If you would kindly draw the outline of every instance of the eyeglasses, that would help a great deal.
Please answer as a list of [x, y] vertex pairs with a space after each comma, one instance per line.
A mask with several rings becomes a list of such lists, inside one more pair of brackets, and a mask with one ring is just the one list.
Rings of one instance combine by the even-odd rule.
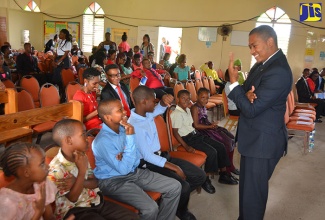
[[120, 74], [116, 74], [112, 75], [113, 74], [106, 74], [111, 78], [120, 78], [122, 76]]

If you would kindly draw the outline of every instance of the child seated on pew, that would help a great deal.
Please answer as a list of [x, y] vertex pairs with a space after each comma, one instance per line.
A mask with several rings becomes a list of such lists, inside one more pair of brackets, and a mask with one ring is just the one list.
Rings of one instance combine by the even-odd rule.
[[13, 176], [16, 178], [6, 186], [0, 189], [0, 213], [1, 219], [14, 219], [18, 220], [27, 219], [37, 220], [42, 219], [55, 219], [52, 209], [51, 204], [55, 199], [55, 195], [57, 190], [54, 184], [46, 178], [48, 173], [48, 166], [45, 162], [45, 155], [43, 149], [36, 145], [28, 143], [16, 143], [6, 148], [0, 158], [0, 166], [7, 177]]
[[[174, 220], [181, 190], [181, 184], [176, 180], [151, 171], [147, 169], [138, 168], [140, 161], [140, 154], [136, 142], [134, 129], [132, 125], [127, 122], [126, 112], [123, 108], [120, 100], [114, 99], [110, 99], [101, 101], [98, 108], [98, 112], [104, 123], [102, 128], [92, 143], [92, 148], [96, 161], [96, 167], [93, 172], [98, 179], [99, 187], [103, 192], [103, 194], [117, 200], [133, 206], [139, 210], [140, 218], [143, 220], [162, 219], [169, 220]], [[160, 206], [143, 190], [157, 192], [161, 193]]]
[[61, 188], [56, 195], [56, 207], [55, 214], [58, 219], [63, 219], [72, 214], [78, 219], [114, 219], [118, 220], [123, 219], [125, 220], [138, 219], [138, 215], [114, 203], [103, 200], [103, 198], [99, 192], [97, 179], [94, 176], [89, 164], [87, 156], [85, 153], [88, 149], [88, 145], [85, 128], [81, 122], [73, 119], [65, 119], [56, 123], [53, 129], [53, 139], [61, 148], [58, 153], [53, 159], [50, 164], [49, 179]]
[[198, 96], [197, 101], [191, 108], [191, 112], [193, 120], [193, 126], [200, 134], [208, 136], [216, 141], [221, 142], [225, 146], [227, 154], [231, 164], [231, 166], [227, 167], [227, 171], [231, 172], [239, 176], [239, 170], [234, 167], [233, 160], [234, 148], [236, 147], [235, 142], [235, 137], [226, 129], [222, 127], [218, 126], [218, 122], [213, 122], [211, 123], [208, 119], [207, 110], [205, 106], [208, 102], [210, 95], [210, 91], [203, 87], [198, 90], [197, 94]]
[[177, 95], [178, 101], [176, 108], [171, 114], [171, 118], [173, 134], [183, 147], [189, 152], [195, 152], [195, 149], [202, 151], [207, 155], [205, 166], [205, 173], [215, 173], [220, 171], [219, 183], [225, 184], [234, 185], [238, 184], [237, 180], [227, 171], [226, 167], [232, 166], [230, 162], [223, 144], [197, 132], [193, 126], [193, 119], [189, 108], [190, 102], [190, 95], [189, 91], [185, 90], [180, 90]]

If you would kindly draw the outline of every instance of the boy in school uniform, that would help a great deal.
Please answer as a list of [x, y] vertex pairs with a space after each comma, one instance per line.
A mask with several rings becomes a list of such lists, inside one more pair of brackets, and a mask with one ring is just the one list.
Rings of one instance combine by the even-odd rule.
[[[96, 162], [96, 167], [94, 171], [95, 176], [99, 179], [99, 187], [104, 195], [133, 206], [140, 211], [140, 219], [150, 220], [155, 219], [174, 220], [180, 196], [181, 189], [181, 185], [177, 180], [152, 172], [147, 169], [142, 169], [138, 168], [140, 161], [140, 157], [137, 145], [135, 139], [134, 129], [132, 125], [127, 122], [126, 112], [122, 106], [120, 100], [114, 99], [109, 99], [100, 102], [98, 109], [99, 116], [104, 122], [101, 130], [92, 143], [92, 147]], [[161, 200], [159, 205], [146, 194], [143, 190], [158, 192], [162, 194]]]
[[223, 144], [216, 141], [206, 136], [197, 133], [192, 125], [193, 123], [193, 119], [189, 108], [188, 107], [190, 103], [190, 93], [186, 90], [180, 90], [177, 95], [179, 101], [178, 102], [175, 110], [171, 114], [171, 118], [172, 124], [173, 134], [183, 147], [189, 152], [195, 152], [195, 149], [202, 151], [206, 153], [207, 157], [205, 165], [205, 173], [216, 173], [220, 168], [220, 176], [218, 182], [224, 184], [234, 185], [238, 184], [238, 183], [231, 174], [227, 172], [226, 167], [230, 166], [230, 162], [227, 156], [225, 148]]
[[153, 90], [145, 86], [138, 86], [133, 92], [133, 97], [135, 104], [135, 109], [132, 109], [130, 118], [128, 120], [130, 124], [134, 125], [135, 130], [136, 142], [139, 147], [140, 154], [143, 162], [141, 163], [142, 167], [145, 163], [147, 168], [150, 170], [175, 179], [179, 181], [182, 185], [182, 190], [180, 200], [178, 207], [177, 216], [182, 220], [188, 219], [191, 220], [197, 219], [195, 217], [187, 208], [190, 196], [190, 193], [205, 182], [206, 178], [205, 172], [203, 170], [187, 161], [170, 157], [167, 152], [160, 152], [160, 144], [157, 130], [154, 119], [157, 115], [163, 114], [166, 110], [167, 106], [171, 104], [174, 99], [171, 95], [168, 94], [163, 96], [160, 102], [155, 106], [155, 94]]
[[114, 219], [118, 220], [121, 219], [127, 220], [132, 219], [139, 219], [139, 216], [129, 210], [114, 203], [104, 201], [99, 193], [98, 182], [94, 176], [85, 153], [88, 149], [88, 145], [85, 128], [81, 122], [73, 119], [65, 119], [56, 123], [53, 129], [53, 140], [61, 147], [58, 153], [53, 159], [49, 165], [49, 171], [48, 178], [58, 186], [59, 190], [56, 196], [56, 207], [55, 214], [58, 219], [64, 219], [72, 214], [78, 219], [97, 219], [95, 220]]

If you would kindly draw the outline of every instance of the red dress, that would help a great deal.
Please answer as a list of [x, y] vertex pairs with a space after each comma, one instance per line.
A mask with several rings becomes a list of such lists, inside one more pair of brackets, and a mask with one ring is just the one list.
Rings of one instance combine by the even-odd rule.
[[[86, 93], [82, 90], [78, 90], [75, 94], [73, 98], [73, 100], [81, 101], [82, 102], [84, 106], [84, 110], [83, 114], [84, 118], [86, 116], [97, 109], [98, 105], [96, 98], [96, 94], [97, 93], [93, 92], [89, 94]], [[101, 128], [102, 121], [99, 119], [98, 115], [97, 115], [85, 122], [84, 123], [86, 127], [87, 130], [89, 130], [93, 128]]]

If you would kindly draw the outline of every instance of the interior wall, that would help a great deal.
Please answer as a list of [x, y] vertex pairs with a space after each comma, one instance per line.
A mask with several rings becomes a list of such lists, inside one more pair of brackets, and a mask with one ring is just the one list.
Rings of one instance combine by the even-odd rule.
[[8, 12], [8, 23], [9, 37], [9, 41], [12, 46], [12, 48], [17, 49], [23, 48], [22, 35], [22, 30], [29, 30], [30, 36], [30, 43], [36, 48], [34, 49], [40, 50], [44, 47], [43, 42], [43, 18], [42, 14], [38, 13], [27, 12], [19, 10], [13, 10], [11, 8]]
[[[283, 1], [277, 0], [264, 1], [256, 0], [229, 1], [213, 0], [181, 0], [177, 1], [171, 0], [166, 0], [161, 4], [155, 4], [150, 0], [97, 0], [103, 9], [106, 15], [123, 23], [139, 26], [153, 26], [178, 27], [220, 25], [224, 23], [233, 23], [260, 15], [268, 9], [275, 5], [281, 8], [287, 13], [289, 17], [299, 20], [299, 6], [300, 0]], [[187, 61], [188, 65], [195, 65], [198, 69], [198, 66], [207, 61], [212, 60], [217, 68], [226, 69], [228, 64], [228, 55], [230, 51], [234, 52], [236, 58], [241, 58], [243, 65], [243, 70], [248, 71], [250, 64], [251, 56], [247, 47], [230, 45], [230, 38], [223, 42], [219, 35], [216, 42], [212, 43], [211, 47], [207, 48], [204, 42], [198, 41], [198, 27], [183, 28], [182, 45], [182, 53], [187, 54]], [[31, 31], [31, 40], [37, 49], [42, 48], [43, 30], [43, 20], [57, 20], [38, 13], [31, 13], [21, 12], [13, 0], [4, 0], [8, 3], [0, 8], [0, 14], [4, 8], [9, 8], [7, 16], [9, 21], [9, 41], [15, 46], [19, 45], [21, 30], [29, 28]], [[296, 22], [292, 21], [292, 26], [291, 35], [288, 52], [288, 60], [294, 74], [295, 80], [299, 77], [304, 66], [304, 56], [307, 30], [314, 31], [318, 35], [325, 35], [325, 30], [318, 29], [305, 26]], [[70, 17], [82, 14], [85, 9], [92, 1], [61, 0], [49, 1], [35, 0], [42, 12], [61, 17]], [[129, 39], [137, 39], [137, 27], [128, 26], [105, 18], [105, 28], [122, 28], [129, 29]], [[325, 66], [325, 61], [319, 60], [319, 52], [325, 50], [325, 44], [318, 42], [315, 52], [315, 56], [313, 66], [320, 68]], [[250, 31], [255, 25], [255, 20], [232, 26], [233, 30], [246, 31]], [[323, 18], [321, 22], [310, 22], [306, 24], [318, 27], [325, 27], [325, 19]], [[15, 0], [22, 6], [26, 5], [29, 0]], [[70, 19], [67, 21], [76, 21], [80, 22], [82, 28], [82, 16], [75, 19]]]

